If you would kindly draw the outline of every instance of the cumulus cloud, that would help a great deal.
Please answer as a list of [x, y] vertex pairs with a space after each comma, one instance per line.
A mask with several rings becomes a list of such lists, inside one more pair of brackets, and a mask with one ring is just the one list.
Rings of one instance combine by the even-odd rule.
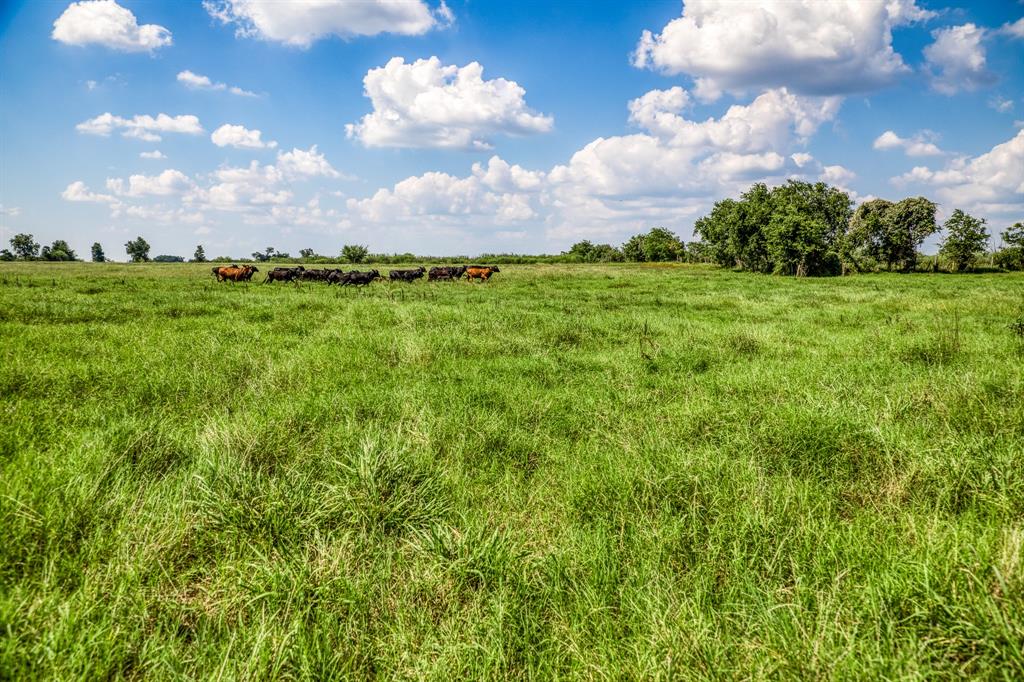
[[317, 145], [313, 145], [308, 151], [295, 148], [290, 151], [278, 154], [276, 167], [288, 178], [311, 178], [316, 177], [339, 178], [343, 176], [332, 167], [323, 154], [318, 151]]
[[66, 189], [62, 192], [62, 198], [67, 201], [78, 202], [111, 203], [116, 203], [117, 199], [111, 195], [95, 193], [90, 190], [83, 181], [75, 181], [68, 185]]
[[122, 130], [122, 137], [151, 141], [161, 141], [160, 133], [200, 134], [204, 132], [198, 118], [193, 115], [185, 115], [171, 116], [161, 113], [154, 117], [147, 115], [137, 115], [128, 119], [107, 112], [78, 124], [75, 128], [79, 133], [103, 136], [108, 136], [116, 129]]
[[160, 160], [168, 158], [159, 150], [155, 150], [147, 152], [141, 152], [139, 156], [144, 159], [156, 160]]
[[261, 130], [250, 130], [240, 125], [224, 124], [211, 134], [211, 141], [218, 147], [231, 146], [237, 148], [257, 149], [274, 148], [278, 145], [276, 141], [268, 141], [264, 142], [261, 138]]
[[500, 78], [484, 80], [482, 66], [474, 61], [462, 67], [451, 65], [445, 67], [436, 56], [409, 64], [399, 57], [394, 57], [385, 66], [369, 70], [364, 78], [365, 95], [372, 101], [373, 111], [358, 122], [346, 126], [347, 137], [357, 139], [368, 147], [392, 147], [489, 148], [493, 135], [524, 135], [551, 131], [553, 118], [532, 111], [526, 106], [524, 89], [515, 82]]
[[902, 138], [891, 130], [887, 130], [874, 140], [873, 148], [879, 150], [902, 149], [909, 156], [931, 156], [943, 154], [942, 150], [933, 142], [935, 135], [930, 131], [922, 131], [909, 138]]
[[671, 21], [657, 34], [644, 30], [633, 57], [634, 65], [672, 75], [687, 74], [695, 78], [695, 94], [703, 101], [715, 101], [724, 90], [738, 91], [785, 86], [795, 93], [825, 95], [872, 90], [889, 84], [909, 70], [892, 46], [892, 28], [935, 15], [916, 6], [914, 0], [848, 0], [828, 2], [813, 0], [764, 0], [739, 2], [735, 0], [698, 0], [684, 3], [682, 16]]
[[421, 0], [362, 0], [358, 3], [347, 0], [317, 0], [302, 2], [281, 2], [273, 0], [204, 0], [204, 6], [209, 14], [223, 23], [236, 25], [236, 36], [253, 37], [304, 48], [309, 47], [313, 42], [331, 35], [347, 38], [388, 33], [403, 35], [420, 35], [436, 27], [449, 25], [454, 18], [443, 1], [435, 10]]
[[0, 216], [4, 216], [15, 217], [20, 214], [20, 208], [12, 206], [6, 206], [0, 203]]
[[95, 44], [126, 52], [140, 52], [151, 51], [172, 44], [172, 35], [168, 29], [154, 24], [138, 25], [135, 15], [129, 10], [119, 5], [113, 0], [84, 0], [71, 3], [53, 24], [52, 38], [65, 44], [81, 46]]
[[153, 196], [167, 196], [184, 194], [195, 187], [193, 180], [183, 173], [175, 169], [167, 169], [157, 175], [149, 176], [138, 174], [131, 175], [127, 182], [119, 178], [108, 178], [106, 183], [107, 189], [119, 196], [130, 197]]
[[971, 23], [939, 29], [932, 32], [933, 42], [923, 49], [931, 85], [934, 90], [945, 95], [953, 95], [962, 90], [971, 91], [994, 83], [997, 79], [986, 68], [986, 52], [983, 41], [986, 36], [986, 30]]
[[197, 74], [189, 70], [184, 70], [177, 74], [177, 81], [183, 84], [190, 89], [197, 90], [226, 91], [236, 95], [250, 97], [257, 97], [256, 93], [234, 86], [229, 86], [225, 83], [213, 82], [208, 76]]
[[783, 89], [767, 91], [748, 104], [730, 107], [721, 117], [693, 121], [685, 115], [691, 104], [690, 94], [681, 88], [651, 91], [629, 103], [630, 121], [644, 132], [596, 139], [547, 172], [524, 169], [497, 156], [473, 166], [468, 176], [431, 172], [411, 177], [364, 198], [348, 198], [346, 225], [429, 225], [438, 234], [471, 236], [482, 220], [507, 227], [510, 234], [543, 228], [546, 237], [558, 243], [577, 238], [618, 239], [654, 223], [677, 227], [708, 208], [713, 200], [740, 191], [756, 180], [775, 182], [813, 172], [835, 181], [850, 182], [854, 174], [838, 165], [821, 168], [809, 153], [794, 150], [837, 114], [839, 98], [797, 96]]
[[1005, 24], [999, 29], [999, 33], [1015, 38], [1024, 39], [1024, 16], [1016, 21]]
[[940, 202], [951, 208], [958, 207], [988, 215], [1020, 214], [1024, 209], [1024, 129], [1009, 140], [995, 146], [989, 151], [975, 157], [961, 157], [953, 160], [943, 168], [936, 170], [923, 166], [919, 166], [893, 179], [897, 185], [922, 184], [934, 187]]

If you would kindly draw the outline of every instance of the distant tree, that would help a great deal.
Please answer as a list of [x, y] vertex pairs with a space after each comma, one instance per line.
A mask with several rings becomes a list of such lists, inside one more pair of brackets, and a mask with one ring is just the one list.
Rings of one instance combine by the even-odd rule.
[[15, 257], [22, 260], [32, 260], [38, 257], [40, 249], [40, 245], [36, 242], [31, 234], [20, 233], [15, 235], [10, 241]]
[[1005, 245], [1011, 247], [1024, 248], [1024, 222], [1019, 221], [1001, 233], [1001, 239]]
[[622, 252], [608, 244], [598, 244], [596, 245], [587, 240], [573, 244], [571, 248], [561, 255], [569, 256], [578, 261], [591, 263], [600, 262], [619, 262], [624, 260]]
[[54, 241], [51, 246], [44, 246], [40, 256], [43, 260], [52, 261], [72, 261], [76, 260], [76, 254], [71, 248], [65, 240], [58, 239]]
[[186, 261], [182, 256], [168, 255], [161, 254], [152, 259], [154, 262], [167, 263], [178, 263]]
[[140, 236], [133, 240], [125, 243], [125, 247], [127, 254], [132, 262], [145, 262], [150, 260], [149, 256], [150, 244]]
[[890, 227], [884, 259], [888, 267], [895, 266], [904, 271], [912, 270], [916, 264], [918, 249], [927, 237], [938, 232], [939, 228], [936, 222], [936, 205], [925, 197], [905, 198], [894, 204], [890, 212]]
[[91, 248], [91, 258], [93, 262], [105, 262], [106, 260], [104, 252], [102, 247], [99, 242], [95, 242]]
[[1017, 222], [1001, 233], [1003, 245], [994, 255], [994, 263], [1002, 268], [1010, 270], [1024, 270], [1024, 222]]
[[8, 249], [4, 249], [0, 250], [0, 261], [12, 261], [16, 260], [16, 256]]
[[318, 257], [314, 249], [310, 248], [305, 248], [300, 250], [300, 257], [304, 259], [309, 259]]
[[367, 247], [362, 245], [344, 245], [341, 252], [341, 256], [344, 261], [350, 263], [360, 263], [365, 260], [369, 252]]
[[207, 261], [205, 254], [205, 250], [201, 244], [197, 246], [193, 255], [193, 262], [202, 263]]
[[813, 183], [791, 180], [784, 185], [773, 189], [771, 195], [771, 215], [766, 232], [766, 244], [773, 271], [778, 274], [792, 274], [797, 276], [838, 274], [840, 270], [839, 242], [846, 230], [851, 215], [851, 200], [845, 192], [820, 182]]
[[685, 254], [685, 248], [681, 240], [670, 230], [660, 227], [656, 227], [644, 234], [633, 235], [622, 247], [621, 251], [626, 261], [643, 262], [660, 262], [680, 260]]
[[950, 261], [952, 269], [956, 271], [966, 270], [973, 266], [978, 256], [984, 253], [988, 243], [989, 235], [985, 227], [986, 219], [977, 219], [957, 208], [944, 225], [946, 236], [940, 249], [940, 254]]

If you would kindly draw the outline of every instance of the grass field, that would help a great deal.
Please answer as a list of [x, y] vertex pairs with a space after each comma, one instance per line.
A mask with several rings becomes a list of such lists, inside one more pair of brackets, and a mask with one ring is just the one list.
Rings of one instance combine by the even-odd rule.
[[218, 284], [201, 265], [0, 265], [0, 678], [547, 678], [1023, 678], [1024, 659], [1024, 329], [1024, 275], [881, 275], [828, 279], [775, 278], [690, 266], [508, 266], [488, 284], [376, 284], [367, 289]]

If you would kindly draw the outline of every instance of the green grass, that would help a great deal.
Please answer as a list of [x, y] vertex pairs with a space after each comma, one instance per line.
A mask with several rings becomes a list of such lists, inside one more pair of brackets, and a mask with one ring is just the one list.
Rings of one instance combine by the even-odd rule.
[[1023, 678], [1024, 662], [1024, 337], [1014, 327], [1024, 312], [1024, 275], [882, 275], [829, 279], [782, 279], [696, 267], [508, 266], [488, 284], [376, 284], [368, 289], [216, 284], [202, 265], [0, 265], [0, 678], [598, 678]]

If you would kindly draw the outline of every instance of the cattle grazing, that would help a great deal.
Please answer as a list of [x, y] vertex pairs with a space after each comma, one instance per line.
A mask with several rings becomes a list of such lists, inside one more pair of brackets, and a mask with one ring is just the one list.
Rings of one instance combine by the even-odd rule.
[[426, 272], [425, 268], [421, 266], [414, 269], [405, 269], [389, 270], [389, 278], [392, 282], [397, 281], [403, 281], [410, 282], [423, 277]]
[[302, 265], [292, 268], [277, 267], [267, 273], [264, 283], [269, 283], [277, 281], [290, 282], [298, 280], [304, 270]]
[[234, 265], [222, 267], [214, 268], [212, 273], [216, 275], [219, 282], [228, 281], [236, 282], [241, 281], [249, 282], [254, 273], [258, 272], [258, 268], [251, 266], [241, 266]]
[[476, 279], [486, 282], [493, 274], [501, 272], [499, 268], [495, 266], [469, 266], [465, 272], [467, 280], [472, 281]]
[[437, 266], [431, 268], [428, 273], [428, 281], [451, 280], [459, 280], [466, 270], [466, 266]]
[[381, 279], [380, 273], [375, 269], [368, 272], [352, 271], [345, 273], [339, 278], [338, 283], [342, 285], [363, 286], [368, 285], [376, 279]]

